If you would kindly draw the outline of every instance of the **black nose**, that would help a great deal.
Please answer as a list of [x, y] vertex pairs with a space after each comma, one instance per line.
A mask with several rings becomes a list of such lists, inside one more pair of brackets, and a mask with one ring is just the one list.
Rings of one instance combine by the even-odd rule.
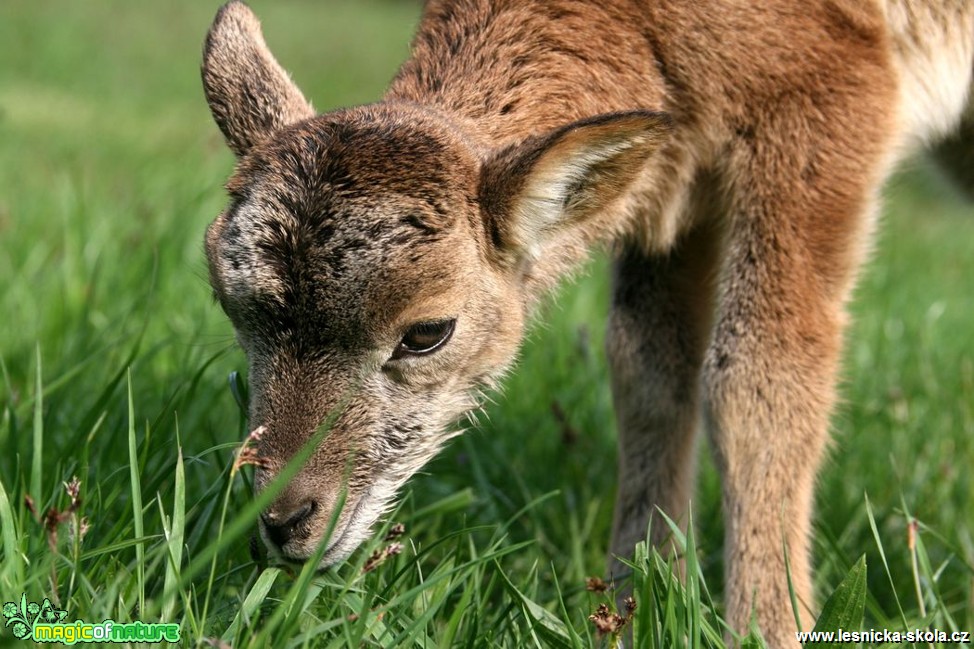
[[263, 513], [261, 517], [269, 540], [279, 548], [283, 547], [288, 541], [297, 536], [307, 536], [308, 530], [303, 528], [303, 524], [313, 515], [317, 508], [316, 502], [312, 500], [292, 512], [284, 512], [270, 511]]

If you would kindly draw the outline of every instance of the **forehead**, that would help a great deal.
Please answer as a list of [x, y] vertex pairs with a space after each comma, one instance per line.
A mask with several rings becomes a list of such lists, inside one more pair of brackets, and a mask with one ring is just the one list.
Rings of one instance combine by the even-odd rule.
[[464, 251], [469, 252], [476, 218], [474, 164], [448, 135], [418, 124], [389, 125], [378, 121], [336, 122], [318, 118], [289, 129], [256, 150], [242, 162], [228, 186], [233, 199], [223, 226], [217, 251], [221, 288], [239, 318], [263, 337], [297, 336], [318, 346], [322, 337], [347, 344], [364, 343], [375, 331], [390, 326], [406, 305], [417, 300], [431, 302], [433, 308], [449, 309], [451, 287], [472, 269], [463, 263]]
[[376, 106], [331, 113], [291, 126], [257, 147], [242, 162], [227, 185], [232, 193], [262, 178], [276, 182], [295, 191], [337, 193], [353, 196], [369, 193], [378, 182], [390, 190], [413, 194], [426, 194], [431, 186], [449, 190], [449, 181], [474, 164], [469, 152], [446, 123], [424, 114], [401, 114]]

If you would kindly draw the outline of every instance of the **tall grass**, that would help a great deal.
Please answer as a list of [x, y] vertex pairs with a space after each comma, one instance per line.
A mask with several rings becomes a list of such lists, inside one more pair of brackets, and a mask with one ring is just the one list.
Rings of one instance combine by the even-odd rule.
[[[209, 641], [219, 646], [599, 646], [635, 632], [638, 647], [723, 646], [729, 634], [721, 619], [722, 564], [719, 486], [704, 443], [693, 533], [676, 539], [687, 579], [674, 579], [669, 557], [642, 546], [631, 562], [635, 610], [616, 609], [616, 593], [590, 577], [604, 576], [615, 476], [614, 426], [602, 347], [607, 261], [596, 257], [588, 274], [543, 310], [547, 324], [531, 331], [518, 371], [475, 429], [459, 439], [410, 484], [398, 509], [346, 564], [325, 572], [271, 565], [248, 545], [261, 503], [252, 497], [249, 471], [235, 469], [236, 452], [248, 429], [243, 412], [245, 362], [207, 288], [201, 241], [205, 226], [224, 206], [221, 184], [233, 165], [203, 102], [198, 76], [200, 44], [217, 3], [145, 3], [6, 0], [0, 21], [0, 305], [0, 445], [0, 593], [4, 602], [49, 597], [75, 618], [178, 622], [187, 646]], [[843, 403], [835, 419], [835, 446], [821, 479], [815, 537], [817, 584], [823, 603], [833, 591], [849, 593], [838, 607], [856, 609], [860, 581], [866, 627], [974, 629], [974, 352], [973, 213], [925, 165], [915, 162], [911, 180], [894, 180], [875, 259], [862, 278], [847, 348]], [[419, 9], [410, 3], [303, 2], [254, 3], [274, 50], [320, 109], [375, 99], [403, 56]], [[76, 476], [81, 484], [74, 498], [67, 488]], [[743, 644], [761, 646], [757, 631]]]

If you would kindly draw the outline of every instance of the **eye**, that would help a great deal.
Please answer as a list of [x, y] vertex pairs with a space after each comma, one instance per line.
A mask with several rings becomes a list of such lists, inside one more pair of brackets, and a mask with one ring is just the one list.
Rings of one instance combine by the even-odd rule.
[[432, 353], [444, 345], [451, 337], [455, 327], [456, 319], [446, 319], [442, 320], [415, 323], [409, 327], [392, 355], [392, 359], [397, 359], [412, 355], [414, 356]]

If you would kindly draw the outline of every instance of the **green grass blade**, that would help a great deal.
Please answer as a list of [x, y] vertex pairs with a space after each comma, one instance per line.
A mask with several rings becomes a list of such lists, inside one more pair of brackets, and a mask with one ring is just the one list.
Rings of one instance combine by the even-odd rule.
[[273, 645], [272, 639], [276, 637], [289, 637], [291, 632], [301, 615], [307, 608], [321, 589], [321, 585], [312, 585], [318, 571], [318, 565], [327, 545], [327, 539], [319, 545], [319, 551], [305, 563], [297, 578], [262, 630], [261, 634], [254, 639], [252, 645], [260, 647]]
[[[144, 533], [142, 500], [135, 428], [135, 416], [132, 390], [131, 371], [129, 370], [127, 375], [128, 401], [128, 441], [130, 480], [133, 517], [133, 528], [135, 539], [142, 539]], [[145, 549], [144, 544], [141, 540], [136, 543], [136, 567], [139, 610], [145, 611]]]
[[[179, 581], [179, 575], [182, 559], [185, 525], [185, 472], [177, 422], [176, 426], [177, 446], [177, 457], [174, 480], [173, 511], [170, 528], [167, 532], [167, 544], [168, 558], [163, 593], [164, 604], [162, 610], [162, 621], [167, 622], [171, 620], [176, 598], [176, 591]], [[160, 497], [159, 502], [162, 507]]]
[[508, 590], [521, 604], [525, 615], [530, 622], [533, 630], [537, 630], [540, 636], [544, 639], [548, 646], [564, 649], [571, 649], [573, 645], [572, 638], [564, 623], [553, 614], [520, 591], [505, 573], [499, 563], [496, 568]]
[[30, 487], [30, 492], [38, 507], [43, 509], [46, 501], [42, 493], [43, 445], [44, 432], [43, 427], [43, 393], [42, 364], [40, 343], [36, 344], [36, 363], [35, 398], [33, 412], [34, 416], [33, 423], [33, 448]]
[[452, 614], [448, 620], [442, 636], [439, 641], [438, 646], [442, 649], [450, 649], [456, 645], [456, 639], [462, 619], [467, 613], [477, 588], [464, 588], [461, 593], [460, 599], [457, 603]]
[[[693, 524], [687, 524], [685, 558], [685, 582], [689, 647], [699, 648], [701, 644], [703, 614], [702, 613], [702, 604], [701, 581], [694, 528]], [[687, 517], [689, 521], [693, 520], [692, 506], [688, 506]]]
[[95, 400], [83, 416], [80, 425], [81, 429], [90, 429], [94, 427], [96, 420], [102, 417], [106, 409], [109, 405], [118, 386], [121, 382], [130, 372], [130, 367], [138, 357], [141, 346], [141, 334], [132, 346], [127, 357], [113, 376], [104, 386]]
[[867, 495], [865, 495], [865, 504], [867, 516], [869, 522], [871, 531], [881, 558], [885, 573], [889, 581], [891, 590], [904, 630], [909, 629], [909, 623], [899, 598], [896, 586], [887, 559], [883, 542], [879, 533], [871, 503]]
[[[557, 597], [559, 610], [564, 620], [570, 620], [571, 616], [565, 603], [564, 592], [558, 580], [556, 567], [552, 564], [551, 572], [553, 584]], [[569, 635], [572, 645], [572, 649], [581, 649], [582, 645], [582, 639], [576, 631], [570, 624], [566, 624], [565, 629]]]
[[793, 576], [790, 560], [790, 555], [784, 535], [782, 538], [782, 552], [784, 560], [787, 583], [790, 602], [795, 621], [797, 631], [803, 631], [804, 629], [801, 618], [800, 609], [797, 593], [794, 587]]
[[[864, 617], [864, 611], [866, 596], [866, 566], [865, 555], [862, 555], [825, 603], [815, 626], [813, 632], [857, 631], [861, 629]], [[844, 646], [842, 642], [822, 642], [807, 643], [805, 647], [827, 648]]]
[[[24, 566], [18, 541], [20, 533], [7, 493], [2, 481], [0, 479], [0, 534], [2, 534], [4, 585], [5, 592], [15, 591], [18, 585], [23, 584], [24, 580], [23, 570]], [[10, 569], [14, 572], [12, 580], [8, 580], [7, 573]]]
[[229, 643], [234, 640], [238, 632], [250, 625], [252, 618], [259, 607], [266, 600], [271, 588], [281, 573], [279, 568], [270, 567], [260, 573], [244, 600], [240, 608], [227, 629], [221, 637], [222, 641]]

